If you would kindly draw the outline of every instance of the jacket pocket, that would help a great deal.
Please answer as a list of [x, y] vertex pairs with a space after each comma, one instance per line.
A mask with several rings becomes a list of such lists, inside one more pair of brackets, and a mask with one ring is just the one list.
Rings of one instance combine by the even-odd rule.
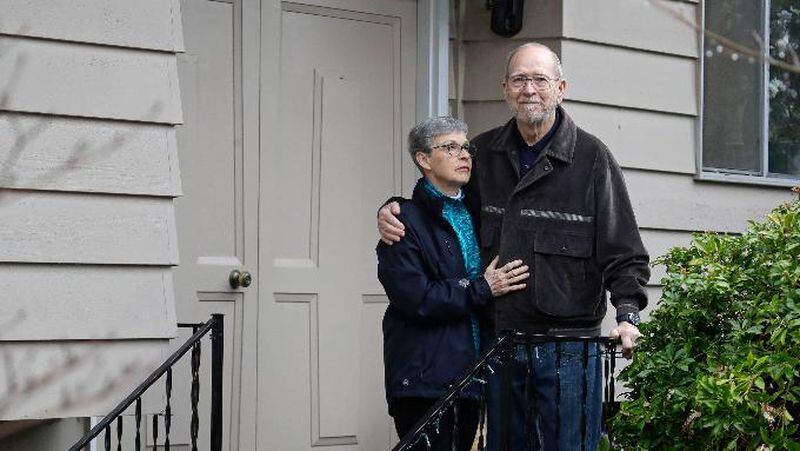
[[548, 315], [564, 318], [594, 318], [598, 310], [600, 297], [588, 294], [598, 291], [588, 285], [595, 285], [592, 277], [587, 277], [587, 271], [591, 271], [593, 248], [593, 236], [559, 231], [538, 232], [534, 239], [533, 253], [535, 289], [534, 299], [538, 309]]

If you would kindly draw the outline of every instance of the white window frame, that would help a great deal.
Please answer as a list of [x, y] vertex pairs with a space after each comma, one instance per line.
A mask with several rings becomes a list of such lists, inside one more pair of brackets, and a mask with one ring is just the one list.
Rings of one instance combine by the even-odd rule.
[[[698, 149], [696, 153], [696, 164], [697, 172], [695, 178], [702, 181], [723, 182], [772, 186], [782, 186], [791, 187], [800, 185], [800, 178], [768, 173], [769, 143], [769, 120], [768, 91], [769, 67], [765, 57], [762, 63], [762, 74], [761, 81], [762, 95], [760, 99], [762, 114], [762, 120], [760, 125], [762, 133], [762, 147], [761, 151], [762, 161], [761, 175], [744, 174], [743, 171], [727, 170], [709, 170], [703, 167], [703, 139], [705, 72], [705, 33], [700, 32], [699, 57], [700, 61], [699, 80], [700, 112], [697, 131]], [[769, 30], [770, 0], [764, 0], [764, 5], [762, 19], [764, 23], [764, 38], [765, 44], [769, 42]], [[700, 23], [703, 30], [705, 30], [705, 2], [701, 2], [701, 12]], [[765, 53], [769, 47], [765, 45]]]

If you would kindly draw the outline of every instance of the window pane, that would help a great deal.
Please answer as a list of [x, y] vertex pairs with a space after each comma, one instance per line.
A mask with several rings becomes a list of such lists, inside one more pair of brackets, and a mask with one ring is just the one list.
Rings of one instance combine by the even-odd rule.
[[[729, 50], [720, 46], [710, 37], [706, 37], [704, 57], [703, 169], [721, 169], [733, 171], [762, 174], [762, 138], [763, 108], [762, 104], [763, 90], [762, 80], [763, 66], [758, 61], [731, 54]], [[762, 1], [748, 0], [729, 0], [725, 1], [709, 1], [705, 3], [705, 29], [739, 43], [758, 48], [753, 36], [754, 31], [763, 37], [763, 18]]]
[[[783, 69], [771, 66], [769, 73], [769, 172], [775, 174], [800, 176], [800, 95], [800, 74], [790, 72]], [[794, 56], [800, 53], [800, 0], [772, 0], [770, 15], [770, 54], [776, 58], [791, 62]]]

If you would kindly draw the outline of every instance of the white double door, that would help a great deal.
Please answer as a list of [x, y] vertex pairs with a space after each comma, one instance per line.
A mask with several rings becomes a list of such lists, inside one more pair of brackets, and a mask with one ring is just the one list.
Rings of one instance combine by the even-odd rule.
[[[212, 312], [226, 313], [225, 411], [226, 449], [305, 450], [320, 446], [336, 449], [387, 450], [395, 435], [384, 404], [381, 320], [387, 301], [375, 277], [375, 211], [381, 201], [409, 186], [415, 176], [403, 149], [404, 135], [414, 122], [415, 98], [417, 3], [409, 0], [336, 0], [304, 2], [181, 0], [186, 53], [178, 59], [185, 123], [177, 134], [184, 196], [176, 201], [181, 262], [174, 274], [179, 321], [202, 321]], [[253, 283], [250, 287], [231, 288], [227, 277], [234, 268], [252, 273]]]

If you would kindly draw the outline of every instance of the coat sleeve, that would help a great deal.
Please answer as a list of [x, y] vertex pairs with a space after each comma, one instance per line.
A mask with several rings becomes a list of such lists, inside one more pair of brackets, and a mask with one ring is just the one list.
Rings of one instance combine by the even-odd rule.
[[595, 190], [597, 204], [596, 217], [596, 239], [597, 261], [604, 273], [605, 287], [611, 294], [611, 303], [617, 308], [617, 314], [632, 313], [637, 312], [647, 305], [646, 285], [650, 277], [649, 256], [642, 242], [621, 169], [608, 151], [604, 149], [605, 156], [598, 158], [598, 169]]
[[490, 288], [483, 276], [473, 280], [465, 279], [450, 279], [438, 280], [433, 277], [431, 265], [426, 261], [417, 236], [407, 228], [406, 238], [390, 247], [381, 242], [377, 246], [378, 266], [378, 277], [386, 292], [391, 305], [397, 309], [402, 316], [410, 320], [426, 323], [442, 323], [462, 319], [472, 313], [474, 309], [484, 306], [492, 297]]

